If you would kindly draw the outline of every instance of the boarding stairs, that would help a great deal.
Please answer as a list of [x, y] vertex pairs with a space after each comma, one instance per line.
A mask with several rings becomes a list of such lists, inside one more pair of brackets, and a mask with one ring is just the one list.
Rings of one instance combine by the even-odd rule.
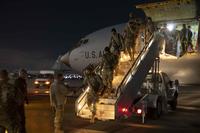
[[[109, 96], [105, 96], [99, 97], [98, 101], [95, 106], [96, 108], [96, 115], [95, 117], [100, 120], [113, 120], [119, 118], [123, 115], [124, 117], [124, 112], [126, 112], [128, 116], [129, 114], [129, 110], [128, 110], [132, 105], [134, 98], [136, 98], [138, 91], [140, 91], [141, 86], [146, 76], [153, 65], [154, 62], [159, 55], [159, 45], [161, 38], [160, 34], [155, 34], [151, 36], [149, 40], [142, 49], [143, 50], [139, 50], [138, 54], [135, 54], [135, 59], [134, 61], [130, 61], [129, 56], [128, 56], [123, 53], [121, 53], [121, 57], [118, 66], [118, 74], [113, 76], [113, 83], [112, 81], [113, 88], [116, 88], [113, 94]], [[92, 113], [90, 112], [89, 107], [88, 107], [86, 102], [88, 90], [90, 89], [88, 86], [78, 98], [76, 101], [75, 106], [76, 115], [82, 118], [91, 118]]]

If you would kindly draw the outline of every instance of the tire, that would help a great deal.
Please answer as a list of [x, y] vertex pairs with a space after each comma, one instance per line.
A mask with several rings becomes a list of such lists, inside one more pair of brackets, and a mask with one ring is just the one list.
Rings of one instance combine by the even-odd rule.
[[158, 99], [157, 101], [156, 108], [152, 109], [152, 118], [155, 119], [159, 119], [162, 113], [162, 104], [161, 100]]

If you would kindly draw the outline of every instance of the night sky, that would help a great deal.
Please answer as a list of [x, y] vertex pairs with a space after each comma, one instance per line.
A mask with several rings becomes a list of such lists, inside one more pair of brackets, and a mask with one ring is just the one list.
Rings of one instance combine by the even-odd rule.
[[96, 30], [109, 26], [122, 23], [128, 21], [128, 13], [132, 11], [140, 16], [142, 14], [133, 8], [135, 4], [146, 2], [150, 2], [150, 0], [81, 0], [72, 0], [74, 1], [62, 0], [64, 1], [57, 0], [0, 0], [0, 64], [0, 68], [15, 69], [21, 68], [21, 67], [29, 69], [46, 69], [50, 68], [58, 56], [65, 53], [71, 48], [78, 42], [80, 38]]

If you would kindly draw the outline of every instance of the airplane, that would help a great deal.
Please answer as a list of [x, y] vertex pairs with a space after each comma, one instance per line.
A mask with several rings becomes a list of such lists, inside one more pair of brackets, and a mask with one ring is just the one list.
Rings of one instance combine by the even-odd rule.
[[[170, 0], [168, 1], [160, 2], [144, 4], [138, 5], [135, 7], [143, 10], [147, 16], [151, 17], [153, 21], [158, 28], [162, 28], [163, 25], [166, 24], [170, 35], [175, 30], [181, 30], [183, 24], [189, 25], [192, 27], [193, 35], [193, 44], [197, 51], [199, 50], [199, 46], [198, 42], [200, 42], [200, 13], [197, 8], [199, 4], [198, 1], [192, 0], [185, 1], [175, 0]], [[87, 35], [79, 41], [78, 46], [75, 48], [69, 51], [60, 58], [61, 62], [62, 62], [75, 70], [81, 73], [85, 67], [86, 67], [90, 64], [94, 64], [97, 65], [100, 61], [103, 54], [104, 48], [109, 45], [111, 34], [111, 29], [116, 27], [117, 32], [123, 34], [124, 26], [125, 28], [126, 23], [122, 23], [124, 24], [115, 25], [104, 28]], [[161, 70], [163, 70], [167, 73], [169, 72], [171, 77], [175, 79], [181, 78], [180, 82], [187, 84], [195, 82], [196, 83], [200, 83], [200, 74], [199, 70], [200, 62], [199, 54], [193, 54], [189, 55], [187, 54], [181, 57], [180, 56], [180, 39], [177, 43], [176, 47], [172, 46], [165, 49], [166, 54], [160, 55], [161, 59]], [[193, 77], [192, 79], [188, 77]]]

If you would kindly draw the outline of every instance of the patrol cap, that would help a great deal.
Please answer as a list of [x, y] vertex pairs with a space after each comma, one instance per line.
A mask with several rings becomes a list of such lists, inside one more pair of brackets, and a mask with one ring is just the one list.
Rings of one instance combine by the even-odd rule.
[[105, 47], [104, 51], [106, 52], [110, 52], [110, 48], [109, 47]]
[[152, 21], [152, 18], [151, 17], [147, 17], [148, 22], [149, 21]]
[[113, 28], [112, 27], [111, 32], [117, 32], [115, 28]]

